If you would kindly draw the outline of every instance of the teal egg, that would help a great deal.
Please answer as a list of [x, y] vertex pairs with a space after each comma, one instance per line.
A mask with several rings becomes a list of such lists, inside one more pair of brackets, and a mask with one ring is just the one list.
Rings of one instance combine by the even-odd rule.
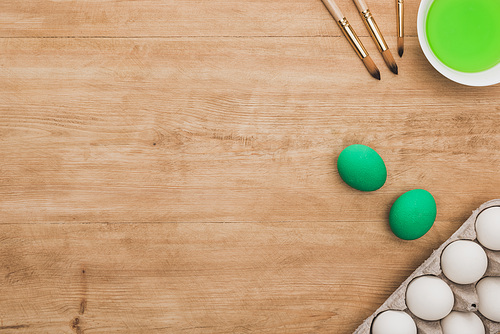
[[405, 240], [413, 240], [421, 237], [429, 231], [435, 221], [437, 210], [435, 199], [428, 191], [421, 189], [415, 189], [405, 193], [398, 198], [393, 204], [390, 211], [389, 218], [390, 227], [394, 234], [398, 237]]
[[365, 145], [356, 144], [349, 146], [342, 151], [337, 160], [337, 165], [338, 171], [343, 181], [353, 188], [363, 191], [373, 191], [382, 187], [386, 181], [387, 175], [387, 170], [384, 161], [376, 151]]

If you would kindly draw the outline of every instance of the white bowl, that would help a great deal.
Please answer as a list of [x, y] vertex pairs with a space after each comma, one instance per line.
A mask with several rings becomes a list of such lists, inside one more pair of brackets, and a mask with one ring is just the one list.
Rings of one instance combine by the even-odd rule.
[[429, 45], [426, 34], [426, 20], [428, 11], [434, 0], [422, 0], [419, 7], [417, 22], [417, 30], [419, 42], [422, 50], [427, 59], [436, 70], [449, 79], [461, 84], [471, 86], [486, 86], [500, 83], [500, 63], [493, 67], [484, 71], [472, 73], [462, 72], [452, 69], [441, 62], [434, 54]]

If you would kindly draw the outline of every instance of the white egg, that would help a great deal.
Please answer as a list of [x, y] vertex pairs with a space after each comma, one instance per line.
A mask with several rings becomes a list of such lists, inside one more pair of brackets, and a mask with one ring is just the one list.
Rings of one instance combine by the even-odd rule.
[[448, 316], [441, 320], [441, 325], [443, 334], [485, 334], [485, 329], [484, 325], [479, 317], [475, 314], [471, 312], [462, 312], [452, 311]]
[[496, 322], [500, 322], [500, 277], [486, 277], [477, 282], [476, 288], [478, 296], [478, 309], [481, 314], [487, 318], [491, 320]]
[[492, 207], [485, 210], [480, 213], [476, 220], [476, 232], [478, 241], [485, 247], [492, 250], [500, 251], [500, 207]]
[[406, 295], [406, 303], [410, 311], [416, 316], [424, 320], [432, 321], [439, 320], [447, 316], [452, 310], [454, 303], [454, 296], [452, 290], [444, 281], [437, 277], [433, 276], [421, 276], [411, 281], [407, 288]]
[[450, 280], [458, 284], [470, 284], [476, 282], [483, 276], [487, 269], [488, 263], [488, 259], [486, 253], [482, 247], [473, 241], [465, 240], [458, 240], [448, 245], [444, 250], [441, 257], [441, 265], [444, 275]]
[[381, 313], [377, 316], [373, 322], [371, 332], [373, 334], [417, 334], [417, 328], [415, 323], [413, 319], [406, 313], [402, 311], [389, 310]]

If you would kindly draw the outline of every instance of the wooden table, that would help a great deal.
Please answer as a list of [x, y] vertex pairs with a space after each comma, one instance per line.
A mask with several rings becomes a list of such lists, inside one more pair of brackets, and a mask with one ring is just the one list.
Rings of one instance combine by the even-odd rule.
[[[146, 0], [2, 0], [0, 10], [0, 333], [352, 333], [430, 253], [452, 234], [481, 202], [500, 197], [500, 85], [480, 88], [461, 86], [446, 79], [430, 67], [419, 47], [416, 35], [417, 0], [406, 0], [406, 46], [403, 59], [396, 57], [401, 73], [396, 77], [385, 66], [350, 0], [338, 1], [381, 71], [381, 82], [371, 78], [319, 0]], [[409, 243], [394, 237], [387, 224], [388, 208], [401, 193], [414, 188], [425, 188], [434, 195], [438, 204], [438, 219], [428, 235]], [[356, 143], [368, 144], [382, 155], [389, 171], [385, 187], [373, 193], [362, 193], [343, 184], [336, 170], [336, 157], [345, 146]], [[371, 9], [396, 56], [395, 1], [371, 1]]]

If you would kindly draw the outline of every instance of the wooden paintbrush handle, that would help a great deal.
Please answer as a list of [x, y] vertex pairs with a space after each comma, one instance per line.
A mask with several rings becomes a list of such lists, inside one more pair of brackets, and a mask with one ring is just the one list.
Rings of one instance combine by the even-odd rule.
[[368, 7], [365, 1], [363, 0], [353, 0], [360, 13], [365, 11], [368, 10]]
[[327, 8], [330, 13], [337, 22], [341, 21], [344, 17], [340, 9], [333, 0], [322, 0], [324, 4]]

